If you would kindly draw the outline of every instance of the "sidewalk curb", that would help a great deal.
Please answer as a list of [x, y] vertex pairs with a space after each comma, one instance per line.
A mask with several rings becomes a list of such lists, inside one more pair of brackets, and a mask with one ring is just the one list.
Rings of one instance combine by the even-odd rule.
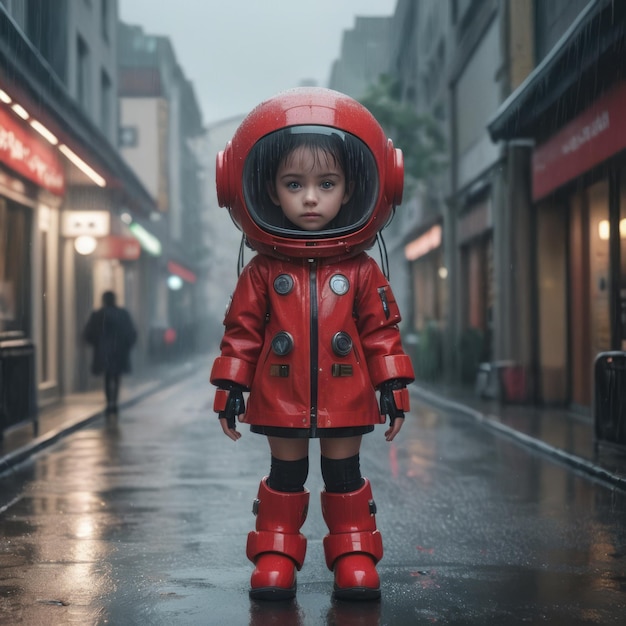
[[[104, 409], [99, 409], [93, 413], [75, 421], [69, 421], [54, 430], [48, 432], [34, 439], [29, 443], [0, 458], [0, 479], [8, 472], [27, 460], [35, 454], [52, 445], [64, 437], [71, 434], [106, 415]], [[120, 408], [127, 408], [136, 404], [147, 397], [180, 381], [187, 375], [187, 368], [183, 368], [166, 379], [154, 381], [146, 388], [120, 403]]]
[[571, 454], [564, 450], [553, 446], [539, 439], [535, 438], [501, 423], [496, 417], [492, 417], [456, 401], [447, 399], [414, 384], [408, 386], [413, 395], [430, 404], [442, 408], [456, 411], [472, 418], [480, 425], [516, 441], [521, 444], [554, 458], [559, 461], [596, 479], [626, 491], [626, 478], [613, 473], [584, 458]]

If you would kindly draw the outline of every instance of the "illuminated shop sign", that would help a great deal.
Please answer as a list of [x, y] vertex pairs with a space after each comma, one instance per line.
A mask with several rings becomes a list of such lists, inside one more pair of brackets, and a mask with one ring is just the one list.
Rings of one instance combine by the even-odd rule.
[[160, 256], [162, 252], [162, 247], [160, 242], [161, 241], [136, 222], [129, 224], [129, 228], [134, 237], [138, 240], [142, 248], [147, 252], [153, 256]]
[[64, 211], [62, 215], [62, 235], [69, 238], [82, 236], [103, 237], [110, 233], [110, 213], [107, 211]]
[[432, 227], [419, 237], [409, 243], [405, 247], [405, 258], [410, 261], [414, 261], [418, 259], [441, 246], [442, 238], [442, 230], [441, 225], [437, 224]]
[[624, 130], [624, 111], [626, 107], [626, 83], [622, 83], [602, 97], [580, 115], [565, 126], [555, 135], [543, 144], [537, 146], [533, 154], [533, 199], [538, 200], [565, 183], [584, 173], [626, 147], [626, 134]]
[[116, 259], [128, 261], [132, 260], [136, 260], [140, 257], [141, 251], [141, 247], [139, 241], [133, 237], [129, 237], [109, 235], [98, 240], [97, 244], [96, 253], [99, 258], [108, 259]]
[[63, 195], [65, 190], [65, 179], [61, 164], [55, 149], [42, 141], [36, 131], [27, 126], [13, 114], [3, 108], [0, 108], [0, 161], [19, 174], [56, 195]]

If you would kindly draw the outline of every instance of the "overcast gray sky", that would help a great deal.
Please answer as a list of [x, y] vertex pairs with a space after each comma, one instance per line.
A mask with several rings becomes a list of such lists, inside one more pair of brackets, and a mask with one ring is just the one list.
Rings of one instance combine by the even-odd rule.
[[147, 34], [170, 36], [179, 63], [188, 79], [193, 82], [205, 124], [247, 112], [259, 102], [279, 91], [296, 86], [304, 79], [311, 79], [326, 87], [333, 61], [339, 56], [343, 30], [353, 28], [355, 16], [392, 16], [397, 0], [174, 0], [119, 0], [119, 17], [124, 22], [142, 26]]

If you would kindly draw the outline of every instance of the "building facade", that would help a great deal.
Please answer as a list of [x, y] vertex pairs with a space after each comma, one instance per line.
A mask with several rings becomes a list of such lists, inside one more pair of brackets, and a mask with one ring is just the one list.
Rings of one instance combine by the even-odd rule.
[[[177, 63], [170, 43], [161, 37], [160, 47], [169, 53], [146, 65], [158, 73], [162, 90], [137, 113], [131, 109], [138, 101], [118, 100], [119, 94], [129, 96], [127, 62], [121, 62], [117, 0], [62, 0], [52, 3], [41, 0], [3, 0], [0, 4], [0, 242], [0, 341], [18, 340], [35, 351], [27, 363], [34, 372], [35, 401], [38, 406], [53, 403], [68, 393], [99, 387], [100, 381], [89, 374], [90, 351], [82, 340], [81, 331], [91, 311], [100, 305], [102, 292], [111, 288], [133, 316], [139, 331], [138, 344], [132, 355], [135, 372], [154, 359], [155, 340], [161, 349], [166, 338], [171, 351], [191, 349], [199, 320], [195, 296], [198, 278], [193, 265], [206, 254], [201, 232], [202, 174], [198, 156], [203, 124], [193, 88]], [[146, 148], [138, 161], [120, 153], [120, 141], [128, 148], [130, 130], [120, 114], [142, 122], [141, 135]], [[15, 372], [23, 366], [3, 352], [3, 373]], [[143, 83], [133, 85], [136, 97]]]
[[198, 303], [200, 283], [198, 269], [206, 250], [203, 246], [200, 226], [202, 208], [201, 204], [202, 168], [195, 143], [203, 134], [202, 118], [193, 87], [185, 77], [169, 38], [146, 34], [141, 27], [120, 23], [118, 29], [119, 92], [120, 98], [120, 152], [156, 200], [156, 211], [146, 220], [133, 220], [129, 227], [146, 233], [160, 244], [147, 249], [145, 270], [151, 278], [138, 289], [138, 305], [142, 304], [148, 328], [148, 349], [152, 358], [161, 358], [193, 349], [196, 342], [195, 336], [201, 324], [203, 313]]
[[534, 275], [534, 290], [528, 294], [533, 302], [535, 361], [536, 397], [538, 401], [587, 408], [593, 404], [593, 363], [599, 352], [626, 349], [626, 210], [623, 111], [626, 93], [622, 70], [626, 36], [626, 6], [605, 0], [584, 2], [535, 3], [536, 66], [494, 114], [488, 126], [492, 138], [506, 145], [528, 139], [533, 143], [525, 164], [532, 219], [530, 243], [534, 252], [530, 262]]
[[[592, 369], [597, 353], [626, 349], [625, 228], [623, 142], [619, 111], [623, 103], [622, 70], [626, 21], [622, 6], [608, 0], [502, 0], [450, 0], [446, 2], [398, 0], [392, 20], [388, 73], [401, 87], [400, 99], [445, 128], [447, 163], [439, 175], [429, 176], [406, 194], [388, 235], [392, 273], [403, 275], [398, 289], [406, 319], [419, 375], [469, 385], [480, 384], [484, 363], [496, 385], [478, 391], [510, 401], [563, 405], [588, 411], [593, 399]], [[432, 353], [424, 364], [424, 349]]]
[[389, 64], [390, 43], [393, 26], [391, 17], [366, 17], [356, 16], [354, 28], [343, 32], [340, 57], [333, 63], [331, 70], [328, 84], [329, 88], [334, 89], [358, 99], [362, 97], [370, 85], [376, 82], [380, 74], [386, 72]]
[[[448, 159], [442, 159], [438, 156], [441, 161], [438, 167], [429, 166], [431, 173], [418, 179], [407, 163], [406, 174], [405, 197], [396, 217], [397, 223], [390, 226], [390, 256], [393, 273], [403, 275], [405, 331], [418, 375], [427, 378], [440, 376], [444, 368], [443, 340], [451, 309], [449, 299], [450, 264], [445, 255], [444, 239], [447, 210], [447, 198], [450, 193]], [[401, 100], [415, 111], [416, 118], [437, 127], [446, 147], [449, 143], [448, 123], [450, 106], [445, 69], [450, 52], [448, 4], [431, 0], [416, 3], [409, 0], [399, 0], [393, 17], [394, 31], [398, 35], [392, 38], [389, 72], [398, 82]]]
[[33, 343], [35, 350], [37, 398], [39, 405], [56, 401], [61, 395], [93, 385], [87, 374], [89, 355], [79, 336], [81, 328], [105, 288], [114, 288], [123, 304], [138, 251], [135, 240], [127, 236], [120, 218], [121, 206], [138, 215], [149, 215], [155, 202], [117, 151], [117, 65], [116, 42], [117, 4], [114, 0], [90, 3], [74, 0], [51, 3], [34, 0], [13, 0], [0, 3], [0, 136], [0, 236], [6, 244], [0, 252], [1, 332], [17, 334]]
[[205, 328], [207, 334], [206, 339], [212, 349], [217, 349], [224, 332], [223, 324], [230, 297], [235, 287], [239, 273], [240, 255], [242, 253], [247, 263], [255, 253], [247, 248], [241, 248], [243, 234], [235, 225], [231, 219], [227, 209], [218, 205], [216, 186], [216, 158], [219, 151], [224, 150], [245, 116], [238, 115], [214, 123], [206, 127], [203, 145], [203, 151], [207, 174], [204, 189], [205, 197], [202, 232], [205, 239], [205, 244], [211, 251], [210, 262], [204, 265], [203, 274], [206, 278], [204, 309], [207, 315], [207, 322]]

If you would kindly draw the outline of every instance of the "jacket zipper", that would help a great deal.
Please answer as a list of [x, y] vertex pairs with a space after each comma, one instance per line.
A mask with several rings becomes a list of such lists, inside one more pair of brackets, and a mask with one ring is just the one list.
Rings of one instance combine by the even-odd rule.
[[310, 403], [311, 437], [317, 437], [317, 416], [318, 408], [317, 404], [318, 380], [318, 315], [317, 284], [316, 280], [317, 272], [317, 265], [315, 259], [309, 259], [310, 307], [310, 382], [311, 394]]

